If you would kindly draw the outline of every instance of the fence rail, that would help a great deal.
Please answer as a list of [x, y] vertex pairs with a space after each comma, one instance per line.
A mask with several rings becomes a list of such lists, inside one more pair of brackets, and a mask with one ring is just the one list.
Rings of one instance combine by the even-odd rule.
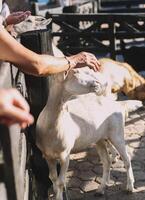
[[[76, 14], [69, 13], [65, 14], [51, 14], [53, 25], [53, 27], [60, 26], [56, 31], [54, 27], [52, 30], [52, 34], [53, 38], [59, 37], [58, 43], [58, 47], [66, 54], [71, 54], [76, 53], [83, 49], [84, 50], [91, 50], [93, 53], [97, 51], [98, 52], [106, 51], [111, 53], [111, 57], [114, 58], [119, 51], [121, 51], [121, 41], [125, 39], [145, 38], [145, 14], [143, 13], [138, 14], [134, 13], [129, 13], [131, 14], [126, 13], [118, 14], [117, 13], [111, 14], [107, 13], [93, 14]], [[118, 41], [119, 45], [116, 45], [116, 41]], [[87, 22], [87, 27], [86, 25]]]

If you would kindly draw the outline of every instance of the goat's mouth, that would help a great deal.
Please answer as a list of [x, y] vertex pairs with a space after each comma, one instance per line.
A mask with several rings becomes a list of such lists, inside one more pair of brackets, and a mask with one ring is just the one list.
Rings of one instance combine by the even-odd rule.
[[99, 96], [103, 95], [104, 93], [103, 87], [99, 84], [96, 86], [92, 86], [91, 88], [91, 92], [94, 92]]

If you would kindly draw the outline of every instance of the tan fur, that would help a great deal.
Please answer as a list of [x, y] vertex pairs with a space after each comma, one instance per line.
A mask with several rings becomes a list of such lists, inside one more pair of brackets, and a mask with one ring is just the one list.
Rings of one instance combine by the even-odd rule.
[[[119, 84], [119, 79], [117, 84], [113, 83], [111, 89], [113, 94], [114, 93], [119, 92], [123, 92], [129, 97], [132, 99], [145, 100], [145, 79], [136, 72], [129, 64], [122, 62], [115, 61], [111, 59], [107, 58], [103, 58], [99, 60], [102, 66], [102, 73], [103, 73], [107, 70], [106, 67], [107, 69], [106, 63], [108, 66], [108, 72], [111, 77], [113, 73], [115, 77], [121, 77], [122, 75], [123, 84]], [[125, 70], [127, 71], [129, 75], [128, 76], [124, 75], [126, 74], [122, 71]], [[116, 71], [113, 71], [113, 67], [112, 69], [111, 66], [108, 65], [114, 65]], [[118, 71], [117, 69], [118, 67]]]

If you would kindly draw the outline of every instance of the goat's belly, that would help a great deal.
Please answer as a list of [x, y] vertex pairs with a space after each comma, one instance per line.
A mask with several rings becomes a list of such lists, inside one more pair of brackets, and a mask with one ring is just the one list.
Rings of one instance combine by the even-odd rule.
[[[58, 131], [60, 135], [60, 138], [62, 138], [63, 144], [66, 145], [65, 148], [72, 152], [77, 152], [82, 151], [89, 147], [91, 144], [96, 143], [101, 139], [106, 139], [107, 131], [108, 127], [108, 123], [102, 126], [97, 126], [97, 124], [93, 124], [91, 120], [85, 120], [76, 115], [75, 116], [69, 113], [65, 113], [63, 117], [61, 117], [61, 121], [62, 120], [58, 127]], [[67, 115], [67, 120], [64, 120], [62, 119], [66, 118]]]
[[86, 149], [92, 145], [90, 144], [95, 144], [100, 140], [109, 138], [106, 135], [106, 131], [108, 130], [102, 131], [102, 128], [99, 128], [99, 129], [95, 131], [91, 130], [82, 131], [79, 138], [76, 140], [74, 146], [72, 150], [73, 153], [82, 151]]
[[72, 151], [74, 152], [83, 150], [90, 146], [90, 144], [95, 143], [100, 140], [102, 139], [106, 139], [108, 135], [108, 133], [107, 135], [109, 125], [112, 120], [111, 120], [113, 112], [114, 108], [110, 109], [107, 107], [111, 105], [108, 105], [104, 106], [100, 105], [97, 101], [93, 102], [89, 101], [86, 98], [83, 102], [82, 99], [79, 99], [68, 102], [63, 108], [63, 110], [61, 113], [59, 117], [59, 130], [63, 136], [64, 134], [65, 136], [65, 140], [67, 137], [67, 142], [65, 143], [71, 143]]

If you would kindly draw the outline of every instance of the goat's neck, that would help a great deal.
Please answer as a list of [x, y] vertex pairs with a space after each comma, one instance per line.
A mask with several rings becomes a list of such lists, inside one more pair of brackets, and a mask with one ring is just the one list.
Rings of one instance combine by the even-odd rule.
[[60, 75], [55, 75], [50, 77], [49, 84], [49, 94], [46, 106], [46, 108], [48, 111], [50, 115], [49, 118], [50, 123], [55, 120], [56, 120], [56, 119], [58, 115], [60, 110], [60, 106], [62, 101], [63, 83], [63, 74], [58, 74]]

